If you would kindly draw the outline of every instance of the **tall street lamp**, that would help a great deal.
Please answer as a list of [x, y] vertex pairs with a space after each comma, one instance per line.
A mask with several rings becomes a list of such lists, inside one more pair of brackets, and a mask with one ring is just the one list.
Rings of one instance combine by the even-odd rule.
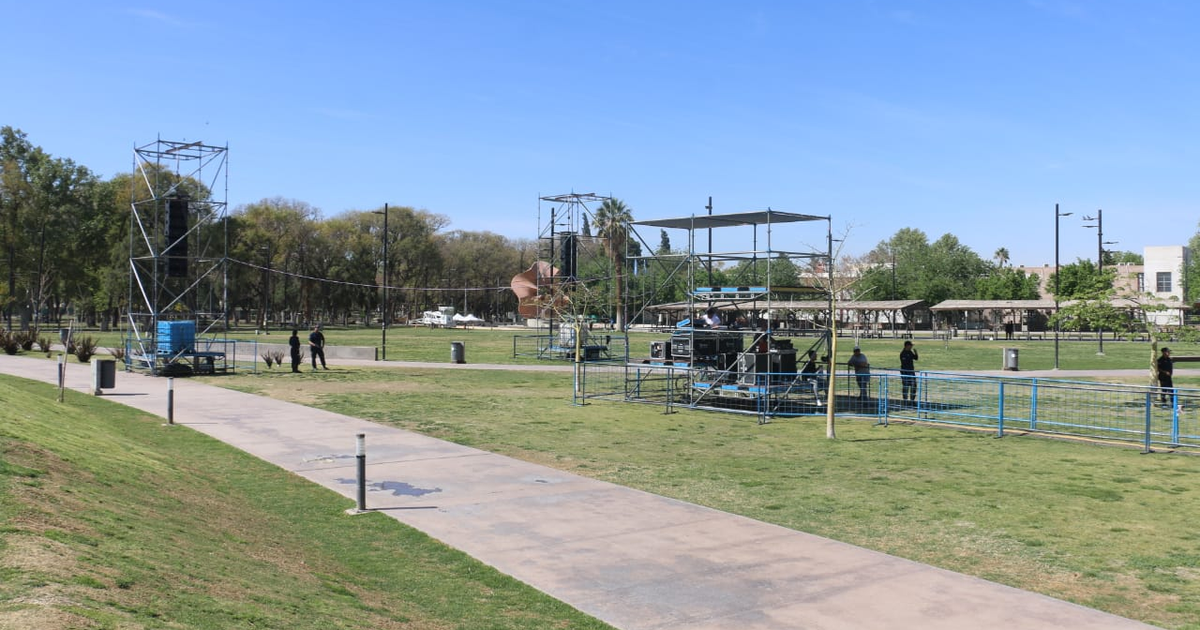
[[388, 294], [389, 282], [389, 261], [388, 248], [389, 240], [388, 221], [389, 207], [386, 202], [383, 211], [373, 211], [374, 214], [382, 214], [384, 218], [382, 238], [383, 252], [383, 269], [382, 292], [383, 300], [382, 307], [381, 340], [381, 360], [386, 361], [386, 334], [390, 317]]
[[[1103, 257], [1105, 244], [1115, 244], [1116, 242], [1107, 242], [1103, 241], [1102, 221], [1102, 209], [1098, 209], [1095, 217], [1087, 216], [1082, 217], [1084, 221], [1094, 221], [1094, 224], [1084, 224], [1085, 228], [1097, 228], [1098, 245], [1097, 274], [1101, 274], [1103, 270]], [[1098, 327], [1098, 355], [1104, 355], [1103, 344], [1103, 329], [1102, 325]]]
[[1070, 216], [1074, 213], [1069, 212], [1063, 213], [1059, 211], [1059, 204], [1055, 204], [1055, 267], [1054, 276], [1055, 280], [1054, 287], [1055, 311], [1054, 336], [1054, 369], [1059, 369], [1059, 338], [1060, 326], [1058, 318], [1059, 304], [1060, 264], [1059, 259], [1059, 240], [1060, 230], [1059, 226], [1061, 217]]
[[265, 263], [263, 297], [263, 312], [262, 317], [264, 333], [269, 334], [270, 302], [270, 287], [271, 269], [272, 247], [269, 245], [260, 246], [260, 250], [264, 252], [265, 258]]

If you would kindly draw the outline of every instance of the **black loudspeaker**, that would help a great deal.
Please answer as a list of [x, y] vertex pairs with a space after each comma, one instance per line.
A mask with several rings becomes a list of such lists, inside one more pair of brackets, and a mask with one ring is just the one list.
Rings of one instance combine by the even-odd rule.
[[672, 352], [671, 343], [668, 341], [653, 341], [650, 346], [651, 350], [651, 357], [657, 359], [672, 359]]
[[770, 372], [771, 365], [770, 356], [764, 353], [744, 353], [739, 356], [739, 382], [752, 385], [758, 382], [757, 376], [764, 376]]
[[167, 277], [186, 277], [188, 273], [188, 240], [186, 236], [188, 229], [188, 202], [186, 198], [175, 197], [168, 199], [167, 208], [167, 223], [166, 227], [167, 245], [165, 252], [167, 259]]
[[577, 270], [577, 238], [575, 233], [564, 233], [562, 236], [560, 262], [561, 271], [560, 275], [567, 278], [575, 278]]

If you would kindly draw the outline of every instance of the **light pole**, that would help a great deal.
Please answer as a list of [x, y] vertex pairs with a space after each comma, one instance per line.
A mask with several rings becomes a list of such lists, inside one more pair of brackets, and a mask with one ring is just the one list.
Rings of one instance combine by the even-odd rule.
[[[1102, 209], [1098, 209], [1095, 217], [1086, 216], [1082, 217], [1084, 221], [1095, 221], [1095, 224], [1084, 224], [1084, 228], [1097, 228], [1098, 248], [1097, 268], [1098, 280], [1103, 271], [1103, 248], [1105, 244], [1114, 244], [1117, 242], [1107, 242], [1103, 241], [1102, 221]], [[1101, 324], [1098, 328], [1098, 355], [1104, 355], [1103, 344], [1103, 327]]]
[[259, 248], [266, 253], [266, 261], [264, 274], [263, 313], [263, 327], [264, 333], [269, 334], [270, 300], [271, 255], [271, 248], [268, 244]]
[[382, 235], [383, 257], [383, 266], [382, 293], [383, 301], [382, 305], [381, 342], [381, 360], [386, 361], [386, 334], [388, 326], [389, 316], [389, 303], [388, 299], [389, 277], [389, 261], [388, 248], [389, 240], [388, 221], [389, 207], [386, 202], [383, 211], [373, 211], [374, 214], [382, 214], [384, 218], [384, 222]]
[[1074, 213], [1069, 212], [1063, 213], [1059, 211], [1059, 204], [1055, 204], [1055, 246], [1054, 297], [1055, 301], [1054, 346], [1054, 370], [1059, 369], [1059, 338], [1060, 324], [1058, 319], [1059, 303], [1060, 273], [1059, 250], [1060, 218], [1066, 216], [1070, 216]]

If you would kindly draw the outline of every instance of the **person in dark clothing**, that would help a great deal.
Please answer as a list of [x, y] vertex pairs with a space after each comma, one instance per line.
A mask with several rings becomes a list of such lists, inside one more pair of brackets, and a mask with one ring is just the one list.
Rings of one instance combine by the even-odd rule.
[[325, 338], [321, 331], [321, 325], [315, 325], [309, 336], [309, 340], [311, 357], [313, 370], [317, 370], [317, 361], [319, 357], [323, 369], [327, 369], [325, 357], [323, 349], [325, 344]]
[[811, 377], [817, 373], [817, 356], [815, 350], [809, 350], [807, 353], [807, 358], [799, 373], [805, 377]]
[[818, 392], [817, 368], [817, 357], [815, 349], [807, 351], [807, 358], [799, 373], [801, 383], [811, 384], [815, 396]]
[[866, 355], [862, 353], [859, 347], [855, 347], [852, 352], [852, 355], [847, 364], [853, 371], [855, 375], [855, 379], [859, 390], [859, 398], [864, 399], [868, 398], [870, 375], [869, 363]]
[[1165, 347], [1161, 349], [1161, 354], [1157, 361], [1157, 365], [1158, 379], [1160, 387], [1160, 401], [1163, 406], [1170, 406], [1174, 395], [1173, 380], [1173, 361], [1171, 358], [1169, 348]]
[[919, 357], [912, 342], [906, 340], [903, 345], [903, 349], [899, 356], [900, 360], [900, 370], [902, 382], [902, 398], [906, 401], [915, 401], [917, 393], [917, 380], [915, 374], [915, 367], [914, 363]]
[[290, 352], [291, 356], [292, 372], [299, 373], [300, 371], [298, 368], [301, 362], [301, 343], [299, 338], [297, 329], [293, 329], [291, 337], [289, 339]]

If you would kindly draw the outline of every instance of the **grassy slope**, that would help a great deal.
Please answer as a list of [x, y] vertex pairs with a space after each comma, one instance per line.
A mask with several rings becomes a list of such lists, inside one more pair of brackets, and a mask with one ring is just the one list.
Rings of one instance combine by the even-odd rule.
[[0, 383], [0, 588], [0, 628], [334, 628], [479, 629], [602, 628], [606, 626], [380, 514], [348, 517], [346, 499], [183, 427], [164, 428], [160, 420], [100, 399], [69, 393], [65, 404], [56, 404], [52, 387], [2, 376]]
[[1200, 457], [1143, 455], [1132, 449], [1101, 447], [1036, 438], [997, 438], [969, 432], [895, 424], [887, 428], [842, 419], [836, 442], [824, 439], [824, 420], [788, 420], [758, 427], [751, 418], [724, 414], [680, 413], [665, 416], [658, 407], [603, 403], [574, 408], [569, 403], [570, 374], [419, 370], [355, 370], [344, 368], [325, 373], [242, 375], [217, 382], [408, 428], [446, 439], [814, 533], [1055, 596], [1166, 627], [1200, 628], [1200, 536], [1193, 525], [1200, 520]]

